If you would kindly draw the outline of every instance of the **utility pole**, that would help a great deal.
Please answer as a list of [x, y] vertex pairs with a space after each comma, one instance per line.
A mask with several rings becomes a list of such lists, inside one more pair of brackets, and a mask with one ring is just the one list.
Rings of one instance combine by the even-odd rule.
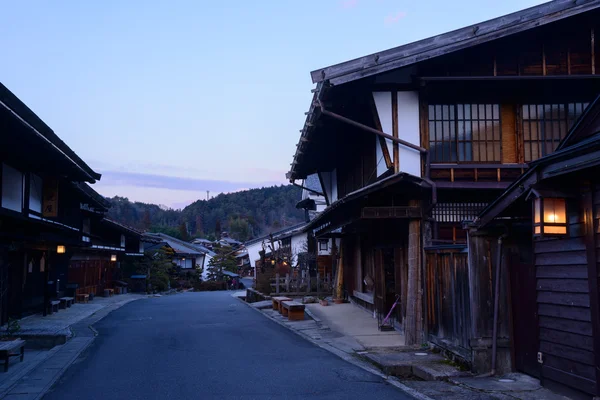
[[207, 202], [209, 199], [209, 195], [210, 191], [207, 190], [206, 192], [207, 194]]

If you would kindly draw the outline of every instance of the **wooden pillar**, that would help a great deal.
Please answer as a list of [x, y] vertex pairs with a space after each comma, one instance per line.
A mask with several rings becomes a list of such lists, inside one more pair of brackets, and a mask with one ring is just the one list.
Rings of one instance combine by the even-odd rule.
[[596, 214], [594, 210], [593, 193], [588, 184], [584, 194], [583, 204], [584, 208], [584, 219], [586, 235], [586, 251], [588, 267], [588, 279], [590, 302], [590, 309], [592, 320], [593, 345], [595, 360], [596, 395], [600, 395], [600, 298], [598, 286], [600, 283], [598, 276], [598, 268], [596, 250], [596, 242], [595, 238], [596, 234], [594, 218]]
[[[421, 273], [421, 222], [419, 219], [409, 220], [408, 237], [408, 266], [407, 289], [407, 305], [405, 325], [405, 331], [406, 345], [417, 345], [422, 343], [422, 291], [421, 286], [422, 282]], [[419, 200], [409, 200], [409, 206], [417, 207], [421, 205]]]
[[336, 281], [335, 294], [335, 298], [339, 299], [343, 299], [343, 285], [344, 281], [343, 277], [344, 271], [344, 256], [343, 245], [340, 241], [339, 252], [339, 259], [337, 269]]

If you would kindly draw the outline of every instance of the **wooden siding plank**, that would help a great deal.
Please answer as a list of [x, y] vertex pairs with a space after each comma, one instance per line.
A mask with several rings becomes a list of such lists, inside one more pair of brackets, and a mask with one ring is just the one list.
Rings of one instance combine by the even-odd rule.
[[588, 365], [549, 354], [544, 354], [544, 365], [550, 367], [566, 372], [570, 374], [576, 375], [586, 379], [593, 380], [595, 379], [595, 370], [593, 366]]
[[596, 384], [595, 380], [586, 379], [576, 375], [548, 366], [542, 366], [542, 372], [544, 379], [549, 379], [559, 383], [561, 383], [572, 388], [591, 394], [595, 394], [595, 390]]
[[542, 291], [537, 294], [537, 303], [554, 304], [565, 305], [583, 307], [589, 307], [589, 298], [588, 294], [568, 293], [558, 292], [544, 292]]
[[539, 316], [539, 322], [540, 328], [545, 328], [552, 329], [560, 331], [567, 332], [589, 336], [592, 337], [592, 325], [588, 322], [567, 320], [554, 318], [553, 317]]
[[556, 278], [579, 279], [587, 279], [588, 275], [587, 267], [579, 265], [580, 266], [562, 266], [559, 265], [555, 266], [540, 266], [536, 268], [536, 278]]
[[570, 251], [586, 251], [585, 242], [583, 238], [569, 238], [567, 239], [557, 239], [541, 240], [536, 242], [535, 247], [535, 254], [544, 253], [548, 253]]
[[589, 293], [588, 281], [583, 279], [579, 280], [573, 279], [538, 279], [537, 284], [537, 289], [540, 291], [569, 292], [572, 293]]
[[540, 304], [538, 307], [538, 314], [541, 315], [560, 318], [572, 320], [583, 321], [591, 322], [591, 317], [589, 308], [568, 306], [559, 305], [551, 304]]
[[561, 253], [553, 253], [549, 254], [547, 253], [537, 254], [535, 258], [535, 266], [556, 265], [587, 265], [586, 251], [565, 251]]
[[593, 351], [593, 338], [589, 336], [582, 335], [554, 330], [553, 329], [541, 328], [539, 331], [539, 337], [541, 341], [551, 342], [553, 343], [560, 344], [569, 343], [573, 347], [590, 351]]
[[567, 345], [541, 341], [540, 344], [540, 351], [545, 354], [551, 354], [555, 356], [578, 362], [588, 365], [593, 366], [594, 364], [594, 352], [575, 348]]

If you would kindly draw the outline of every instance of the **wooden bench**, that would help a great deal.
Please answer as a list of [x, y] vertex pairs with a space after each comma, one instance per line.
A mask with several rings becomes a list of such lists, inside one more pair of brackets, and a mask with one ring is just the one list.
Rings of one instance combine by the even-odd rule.
[[104, 297], [110, 297], [114, 295], [114, 289], [104, 289]]
[[299, 302], [293, 301], [284, 301], [281, 303], [283, 310], [282, 315], [287, 316], [290, 321], [295, 321], [304, 320], [305, 318], [304, 314], [305, 310], [305, 305]]
[[70, 308], [73, 302], [73, 297], [63, 297], [59, 299], [60, 303], [60, 308], [67, 309], [65, 308]]
[[78, 303], [88, 303], [89, 299], [89, 294], [77, 294], [76, 297]]
[[60, 300], [52, 300], [51, 302], [50, 300], [49, 313], [50, 314], [52, 314], [54, 312], [59, 312]]
[[8, 372], [9, 361], [10, 357], [14, 357], [19, 356], [22, 363], [24, 356], [24, 348], [26, 341], [19, 339], [15, 339], [17, 340], [0, 341], [0, 359], [4, 359], [4, 372]]
[[284, 301], [292, 301], [292, 299], [287, 297], [283, 297], [282, 296], [278, 297], [274, 297], [272, 298], [272, 302], [273, 310], [276, 310], [280, 312], [281, 313], [282, 311], [281, 306], [281, 302]]

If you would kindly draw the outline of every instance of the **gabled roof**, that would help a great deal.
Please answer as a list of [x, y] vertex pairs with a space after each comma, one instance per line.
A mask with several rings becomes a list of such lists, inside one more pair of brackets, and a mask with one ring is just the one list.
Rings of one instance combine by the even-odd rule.
[[160, 239], [171, 247], [175, 252], [179, 254], [196, 255], [206, 254], [206, 252], [202, 251], [195, 245], [186, 242], [163, 233], [146, 233], [143, 237], [152, 237]]
[[256, 238], [250, 240], [245, 242], [244, 244], [245, 246], [249, 246], [263, 241], [264, 240], [268, 238], [272, 235], [275, 237], [285, 233], [293, 231], [299, 228], [301, 228], [307, 225], [306, 221], [298, 224], [287, 227]]
[[0, 107], [9, 111], [24, 124], [30, 128], [29, 132], [48, 144], [53, 150], [84, 174], [87, 182], [93, 183], [101, 178], [101, 174], [97, 173], [90, 167], [71, 149], [57, 136], [51, 128], [47, 125], [13, 93], [0, 82]]
[[311, 72], [313, 83], [328, 81], [333, 85], [338, 85], [413, 64], [521, 32], [564, 19], [600, 7], [600, 0], [556, 0], [493, 19], [422, 40], [319, 69]]
[[142, 236], [142, 232], [134, 228], [120, 223], [111, 219], [105, 217], [101, 222], [117, 229], [118, 230], [133, 236], [140, 237]]

